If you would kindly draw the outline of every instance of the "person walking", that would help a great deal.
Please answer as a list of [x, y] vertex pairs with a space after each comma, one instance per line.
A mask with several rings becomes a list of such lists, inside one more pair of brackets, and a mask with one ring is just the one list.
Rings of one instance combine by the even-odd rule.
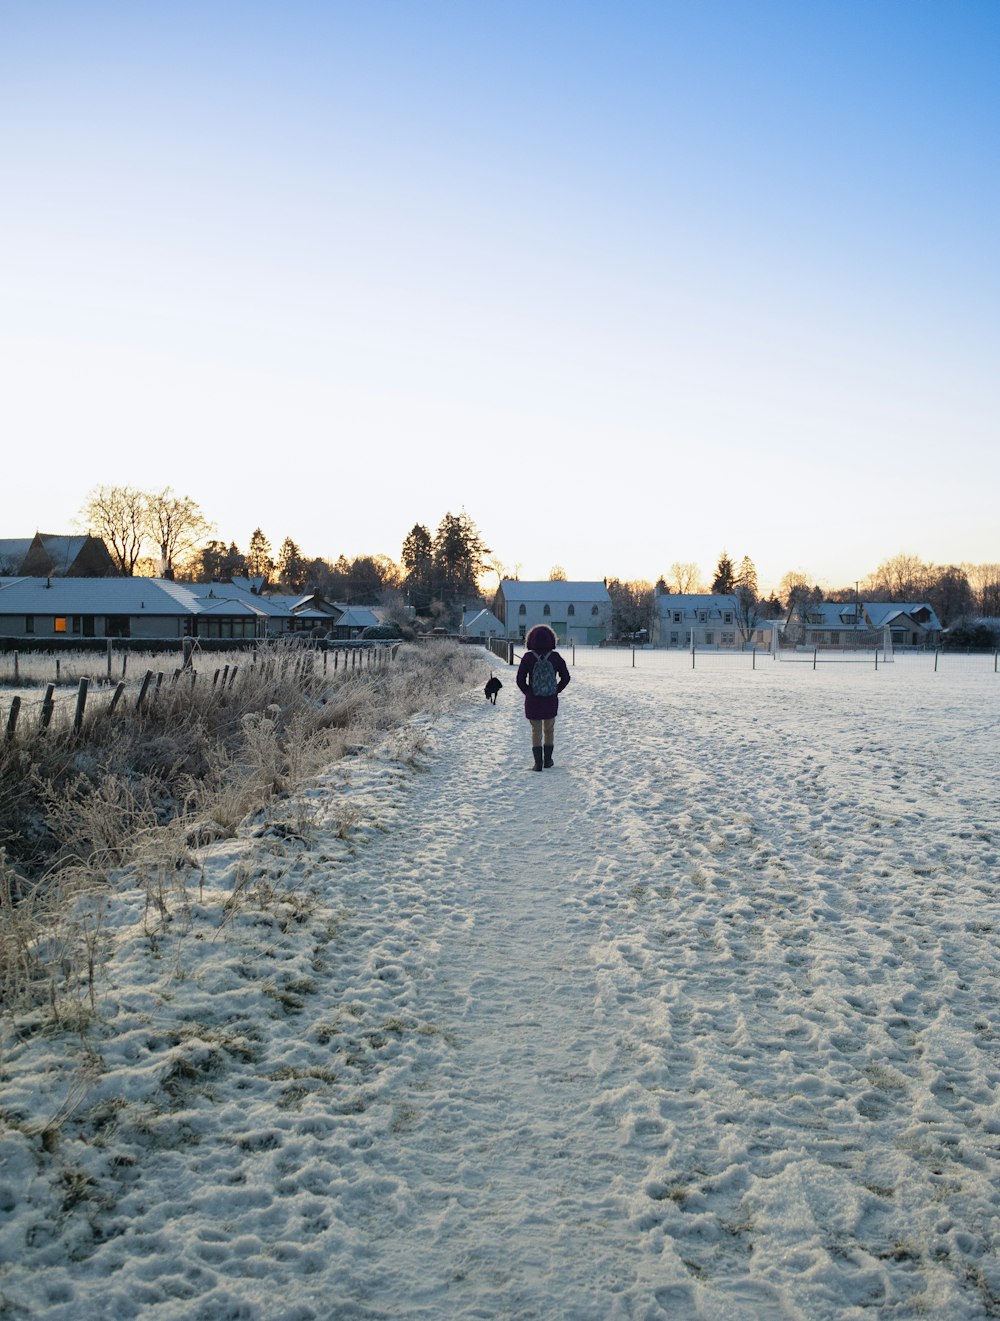
[[521, 658], [516, 678], [517, 687], [525, 694], [525, 715], [531, 725], [534, 771], [540, 771], [553, 766], [554, 727], [559, 705], [558, 698], [570, 682], [570, 673], [563, 657], [555, 650], [557, 639], [553, 630], [546, 625], [537, 625], [528, 632], [525, 642], [527, 649]]

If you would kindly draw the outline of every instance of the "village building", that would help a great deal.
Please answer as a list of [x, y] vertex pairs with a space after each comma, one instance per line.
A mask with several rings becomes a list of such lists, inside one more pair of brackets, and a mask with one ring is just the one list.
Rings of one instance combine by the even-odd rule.
[[118, 575], [118, 569], [102, 538], [90, 535], [69, 536], [37, 533], [31, 538], [0, 538], [0, 575], [38, 577], [105, 577]]
[[506, 638], [505, 626], [492, 610], [480, 607], [464, 610], [460, 630], [463, 636], [478, 638]]
[[[744, 638], [739, 626], [738, 602], [735, 596], [730, 594], [673, 594], [657, 589], [654, 600], [651, 640], [655, 646], [680, 649], [703, 648], [740, 649], [744, 644]], [[766, 640], [770, 639], [770, 631], [766, 630]], [[765, 640], [757, 645], [767, 645]]]
[[873, 602], [819, 602], [792, 609], [783, 627], [783, 638], [786, 644], [814, 647], [865, 647], [882, 646], [887, 629], [893, 648], [935, 648], [941, 644], [942, 626], [933, 608], [927, 603]]
[[531, 582], [503, 579], [493, 601], [493, 613], [503, 626], [503, 637], [514, 640], [523, 640], [532, 627], [538, 624], [545, 624], [552, 628], [559, 642], [597, 645], [607, 640], [611, 633], [612, 602], [604, 582], [537, 581]]
[[0, 638], [66, 639], [71, 638], [137, 638], [154, 642], [188, 637], [237, 640], [279, 636], [294, 631], [294, 615], [285, 607], [223, 584], [183, 584], [172, 580], [133, 577], [111, 578], [8, 577], [0, 580]]

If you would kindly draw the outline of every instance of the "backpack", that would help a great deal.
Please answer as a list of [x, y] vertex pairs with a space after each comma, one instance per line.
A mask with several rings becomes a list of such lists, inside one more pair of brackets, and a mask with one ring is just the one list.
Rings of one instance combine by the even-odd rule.
[[530, 684], [532, 695], [538, 697], [551, 697], [557, 694], [557, 680], [554, 668], [548, 657], [536, 653], [536, 660], [531, 673]]

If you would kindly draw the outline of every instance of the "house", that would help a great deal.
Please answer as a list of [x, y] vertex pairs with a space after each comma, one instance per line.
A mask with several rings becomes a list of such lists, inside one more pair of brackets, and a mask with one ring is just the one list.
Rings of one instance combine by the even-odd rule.
[[31, 539], [0, 539], [0, 574], [34, 577], [97, 577], [118, 576], [118, 568], [102, 539], [91, 535], [69, 536], [38, 533]]
[[380, 620], [370, 607], [341, 605], [334, 603], [342, 612], [330, 626], [330, 636], [339, 640], [348, 640], [359, 637], [366, 628], [379, 626]]
[[861, 607], [870, 629], [880, 634], [888, 627], [894, 647], [933, 648], [940, 645], [942, 626], [932, 607], [927, 603], [866, 603]]
[[461, 632], [464, 636], [489, 638], [506, 636], [504, 625], [491, 610], [480, 607], [464, 610], [461, 626]]
[[165, 579], [135, 578], [20, 577], [0, 579], [0, 638], [64, 639], [69, 638], [138, 638], [153, 642], [189, 637], [238, 640], [279, 636], [293, 631], [294, 617], [286, 608], [223, 584], [184, 584]]
[[931, 648], [940, 646], [942, 627], [932, 607], [927, 603], [852, 602], [812, 602], [803, 608], [793, 609], [785, 623], [784, 634], [786, 642], [812, 647], [882, 646], [885, 630], [889, 631], [894, 648]]
[[544, 623], [553, 629], [559, 641], [595, 645], [605, 641], [611, 633], [612, 602], [604, 582], [537, 581], [533, 582], [503, 579], [493, 601], [493, 613], [502, 625], [504, 638], [522, 640], [534, 625]]
[[[737, 600], [732, 594], [685, 594], [664, 592], [659, 587], [655, 595], [651, 641], [655, 646], [671, 648], [716, 647], [730, 649], [742, 648], [744, 641], [738, 623]], [[768, 645], [771, 630], [767, 630], [766, 639], [758, 645]]]
[[826, 602], [803, 602], [790, 610], [783, 629], [783, 637], [786, 643], [813, 647], [822, 646], [837, 647], [874, 645], [869, 625], [860, 602]]

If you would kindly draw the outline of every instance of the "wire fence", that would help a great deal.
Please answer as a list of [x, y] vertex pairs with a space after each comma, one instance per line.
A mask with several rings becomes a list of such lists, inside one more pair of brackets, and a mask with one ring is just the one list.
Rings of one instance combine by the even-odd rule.
[[119, 710], [140, 709], [166, 689], [194, 692], [209, 686], [221, 702], [241, 675], [266, 672], [272, 677], [332, 681], [381, 668], [395, 658], [399, 644], [351, 645], [321, 649], [276, 647], [266, 650], [200, 653], [197, 646], [184, 653], [182, 664], [169, 668], [156, 668], [179, 657], [152, 652], [123, 654], [112, 676], [102, 656], [93, 652], [19, 655], [15, 652], [0, 658], [0, 696], [6, 690], [9, 701], [0, 701], [0, 737], [10, 740], [27, 727], [44, 732], [51, 728], [80, 730], [86, 714], [110, 716]]
[[996, 651], [896, 650], [887, 657], [881, 648], [866, 650], [826, 648], [782, 648], [775, 656], [768, 650], [707, 648], [679, 649], [584, 646], [569, 643], [559, 649], [571, 667], [629, 668], [663, 670], [695, 670], [742, 669], [753, 671], [790, 665], [812, 668], [841, 665], [867, 667], [879, 671], [896, 667], [902, 672], [987, 671], [1000, 674], [1000, 654]]

